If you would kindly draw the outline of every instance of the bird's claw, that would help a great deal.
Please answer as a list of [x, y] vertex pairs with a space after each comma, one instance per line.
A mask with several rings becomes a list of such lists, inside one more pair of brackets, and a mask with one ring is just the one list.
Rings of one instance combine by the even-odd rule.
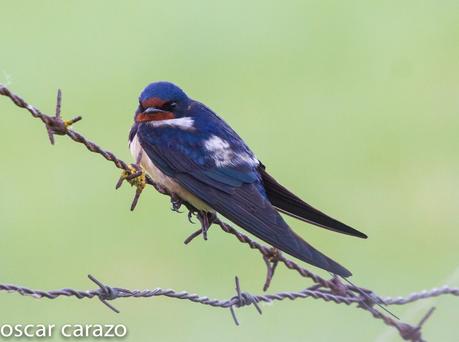
[[[202, 234], [205, 241], [206, 239], [207, 241], [207, 234], [208, 230], [211, 226], [215, 220], [216, 216], [214, 213], [205, 212], [201, 211], [197, 211], [195, 214], [201, 224], [201, 228], [190, 235], [184, 242], [186, 244], [190, 243], [193, 239]], [[195, 223], [191, 221], [192, 215], [195, 213], [190, 210], [188, 214], [188, 219], [189, 217], [190, 222]]]
[[124, 170], [121, 175], [116, 185], [116, 189], [120, 188], [124, 181], [127, 181], [132, 186], [136, 186], [136, 193], [132, 202], [131, 207], [131, 211], [135, 209], [139, 198], [146, 185], [146, 177], [145, 170], [140, 166], [136, 164], [132, 164], [128, 166], [129, 170]]
[[196, 223], [192, 220], [194, 212], [191, 210], [189, 210], [187, 215], [188, 217], [188, 219], [191, 224], [195, 224]]
[[176, 196], [172, 195], [171, 198], [171, 210], [176, 212], [178, 213], [182, 213], [182, 211], [178, 210], [182, 207], [183, 203], [183, 201], [179, 198]]

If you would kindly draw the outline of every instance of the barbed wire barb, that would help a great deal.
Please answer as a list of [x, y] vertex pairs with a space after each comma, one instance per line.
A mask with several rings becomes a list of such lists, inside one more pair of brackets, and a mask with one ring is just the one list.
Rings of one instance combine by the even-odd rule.
[[122, 175], [115, 188], [120, 187], [124, 180], [136, 187], [136, 193], [131, 205], [131, 211], [135, 208], [146, 185], [153, 186], [158, 192], [171, 198], [172, 211], [178, 211], [183, 204], [188, 210], [188, 219], [191, 223], [194, 215], [201, 224], [201, 228], [192, 234], [185, 240], [185, 245], [201, 234], [207, 239], [208, 229], [212, 226], [218, 226], [224, 232], [233, 236], [241, 243], [260, 253], [267, 268], [267, 273], [263, 288], [264, 292], [268, 289], [277, 267], [281, 264], [289, 270], [294, 271], [302, 277], [311, 280], [314, 285], [299, 291], [285, 291], [272, 294], [253, 295], [241, 290], [238, 277], [235, 278], [237, 295], [225, 300], [212, 299], [185, 291], [157, 288], [150, 290], [130, 290], [108, 286], [89, 274], [89, 279], [97, 285], [99, 289], [84, 291], [68, 288], [57, 290], [44, 291], [11, 284], [0, 284], [0, 291], [4, 291], [37, 298], [55, 299], [62, 296], [73, 297], [80, 299], [97, 297], [100, 301], [116, 313], [121, 312], [108, 302], [118, 298], [148, 298], [161, 296], [194, 302], [215, 307], [230, 309], [234, 322], [239, 325], [234, 309], [253, 304], [261, 315], [260, 303], [270, 303], [287, 299], [292, 300], [310, 298], [338, 304], [352, 305], [368, 312], [375, 318], [396, 329], [403, 340], [417, 342], [424, 341], [421, 332], [422, 328], [431, 317], [435, 308], [430, 309], [416, 326], [402, 322], [377, 310], [373, 305], [404, 305], [429, 298], [446, 295], [459, 296], [459, 288], [446, 286], [412, 293], [403, 297], [383, 297], [370, 290], [351, 283], [344, 284], [335, 276], [328, 280], [310, 271], [271, 247], [261, 244], [235, 229], [218, 217], [203, 217], [201, 213], [188, 203], [178, 200], [176, 196], [154, 182], [139, 165], [139, 159], [133, 164], [127, 163], [117, 157], [111, 152], [102, 148], [79, 133], [71, 129], [72, 125], [82, 119], [80, 115], [68, 121], [62, 120], [62, 92], [58, 90], [54, 116], [48, 116], [29, 104], [19, 96], [13, 93], [4, 85], [0, 84], [0, 94], [9, 98], [16, 106], [26, 109], [33, 117], [41, 120], [47, 130], [51, 144], [55, 143], [55, 135], [67, 136], [76, 143], [82, 144], [90, 151], [100, 155], [123, 171]]
[[98, 295], [99, 300], [105, 305], [109, 308], [116, 313], [120, 313], [121, 312], [107, 301], [110, 300], [117, 298], [117, 293], [115, 289], [102, 283], [89, 273], [88, 278], [97, 285], [99, 286], [100, 293]]
[[234, 308], [235, 306], [239, 308], [240, 307], [249, 305], [253, 304], [257, 311], [261, 316], [262, 312], [262, 311], [258, 304], [258, 301], [256, 297], [247, 292], [242, 292], [240, 286], [239, 278], [236, 275], [235, 279], [236, 291], [237, 295], [232, 299], [237, 299], [236, 303], [230, 306], [230, 311], [234, 320], [235, 324], [239, 326], [240, 324], [238, 319]]

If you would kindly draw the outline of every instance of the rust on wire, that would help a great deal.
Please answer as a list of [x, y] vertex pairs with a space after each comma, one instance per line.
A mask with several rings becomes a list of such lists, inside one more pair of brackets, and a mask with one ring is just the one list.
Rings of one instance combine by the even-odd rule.
[[9, 284], [0, 284], [0, 291], [14, 292], [26, 296], [53, 299], [63, 296], [90, 299], [96, 297], [114, 312], [120, 313], [109, 301], [119, 298], [147, 298], [163, 296], [229, 309], [236, 324], [239, 324], [234, 308], [253, 305], [261, 315], [260, 303], [268, 303], [287, 299], [292, 300], [308, 298], [318, 299], [339, 304], [353, 305], [367, 311], [375, 318], [396, 329], [404, 340], [422, 342], [421, 328], [432, 315], [434, 308], [430, 309], [417, 326], [404, 323], [377, 310], [375, 304], [387, 311], [382, 305], [404, 305], [420, 300], [445, 295], [459, 296], [459, 289], [446, 286], [395, 298], [378, 296], [373, 291], [357, 286], [350, 282], [343, 284], [337, 276], [328, 280], [304, 268], [275, 249], [261, 244], [235, 229], [215, 216], [210, 217], [201, 213], [188, 203], [182, 201], [152, 181], [139, 164], [139, 160], [134, 164], [129, 164], [118, 158], [111, 152], [102, 148], [70, 127], [81, 119], [81, 115], [69, 120], [62, 120], [62, 92], [58, 90], [54, 116], [48, 116], [29, 104], [19, 96], [13, 93], [5, 86], [0, 83], [0, 95], [7, 96], [16, 106], [27, 109], [32, 116], [39, 119], [44, 123], [51, 143], [55, 143], [55, 135], [66, 135], [72, 140], [83, 145], [90, 151], [100, 155], [124, 171], [115, 188], [119, 188], [125, 180], [137, 189], [131, 205], [133, 211], [146, 185], [151, 185], [159, 192], [171, 198], [172, 211], [178, 211], [183, 204], [188, 210], [188, 218], [191, 223], [194, 215], [201, 224], [201, 228], [192, 234], [185, 240], [185, 245], [201, 234], [206, 240], [209, 228], [214, 224], [225, 232], [232, 235], [240, 242], [259, 252], [262, 256], [267, 268], [267, 274], [263, 288], [264, 292], [269, 288], [277, 266], [281, 263], [287, 268], [312, 281], [313, 285], [301, 291], [287, 291], [271, 294], [255, 295], [241, 291], [239, 280], [236, 276], [236, 296], [226, 300], [211, 299], [184, 291], [178, 292], [172, 289], [134, 290], [111, 287], [88, 275], [89, 279], [97, 285], [99, 289], [84, 291], [69, 288], [47, 291], [30, 289], [26, 287]]

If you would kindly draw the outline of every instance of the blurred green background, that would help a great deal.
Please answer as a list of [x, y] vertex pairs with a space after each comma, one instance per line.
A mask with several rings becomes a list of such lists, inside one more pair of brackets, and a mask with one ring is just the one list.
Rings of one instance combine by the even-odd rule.
[[[276, 177], [314, 205], [370, 235], [366, 241], [343, 236], [290, 220], [295, 230], [320, 249], [354, 271], [353, 281], [384, 295], [397, 295], [445, 284], [459, 285], [459, 190], [459, 43], [459, 3], [455, 1], [347, 1], [218, 2], [136, 1], [4, 1], [1, 6], [0, 80], [41, 110], [52, 113], [58, 86], [64, 91], [63, 106], [67, 118], [77, 114], [85, 118], [74, 128], [129, 162], [127, 137], [140, 90], [152, 80], [170, 80], [182, 86], [190, 96], [209, 105], [236, 129]], [[93, 289], [86, 276], [89, 272], [110, 285], [131, 288], [170, 287], [224, 299], [234, 295], [233, 276], [239, 275], [244, 290], [260, 294], [266, 268], [260, 256], [217, 229], [211, 230], [208, 242], [198, 239], [186, 247], [182, 242], [196, 227], [189, 224], [185, 215], [171, 213], [168, 199], [148, 188], [134, 213], [129, 211], [133, 188], [113, 189], [120, 172], [102, 158], [87, 152], [83, 147], [58, 136], [56, 147], [50, 147], [43, 124], [2, 97], [0, 101], [0, 283], [14, 283], [42, 289], [68, 287]], [[399, 341], [398, 335], [362, 310], [311, 300], [281, 302], [265, 307], [261, 318], [252, 307], [237, 311], [242, 325], [235, 327], [228, 311], [166, 298], [117, 300], [114, 304], [122, 311], [118, 316], [96, 300], [38, 300], [0, 293], [0, 323], [124, 323], [129, 329], [128, 341], [333, 341]], [[451, 296], [391, 309], [404, 320], [415, 324], [432, 304], [439, 308], [425, 328], [425, 338], [434, 341], [458, 341], [459, 300]], [[302, 289], [310, 283], [280, 267], [269, 292]]]

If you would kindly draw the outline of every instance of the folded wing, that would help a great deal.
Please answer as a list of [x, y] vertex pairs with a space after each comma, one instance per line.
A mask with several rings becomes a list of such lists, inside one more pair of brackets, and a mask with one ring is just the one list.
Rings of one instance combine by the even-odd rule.
[[[206, 203], [226, 218], [273, 246], [295, 257], [313, 265], [344, 277], [352, 275], [349, 271], [311, 246], [292, 231], [272, 205], [266, 196], [256, 164], [239, 160], [235, 163], [226, 165], [217, 165], [211, 157], [205, 157], [208, 153], [202, 144], [195, 140], [186, 138], [183, 134], [174, 136], [172, 131], [162, 133], [140, 128], [138, 132], [139, 140], [143, 148], [150, 158], [161, 171], [173, 178], [182, 186]], [[162, 142], [162, 134], [168, 134], [167, 141]], [[175, 144], [169, 144], [172, 135]]]

